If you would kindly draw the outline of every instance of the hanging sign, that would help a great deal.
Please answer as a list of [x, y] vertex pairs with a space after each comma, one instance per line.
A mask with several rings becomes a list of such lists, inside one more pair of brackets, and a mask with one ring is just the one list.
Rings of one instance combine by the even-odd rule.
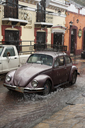
[[80, 28], [78, 33], [79, 39], [82, 35], [82, 30]]

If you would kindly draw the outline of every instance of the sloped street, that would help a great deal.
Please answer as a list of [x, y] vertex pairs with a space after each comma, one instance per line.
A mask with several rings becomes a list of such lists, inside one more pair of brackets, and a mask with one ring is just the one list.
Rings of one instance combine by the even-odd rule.
[[[74, 61], [75, 60], [73, 60], [78, 68], [79, 68], [80, 76], [78, 76], [76, 84], [72, 86], [68, 85], [65, 86], [57, 89], [55, 92], [53, 92], [47, 96], [43, 96], [38, 94], [23, 94], [15, 92], [9, 91], [5, 88], [4, 89], [3, 84], [4, 78], [0, 83], [0, 128], [17, 128], [15, 127], [23, 128], [31, 128], [33, 127], [38, 128], [44, 128], [42, 127], [48, 128], [48, 126], [51, 127], [50, 128], [58, 126], [60, 128], [61, 128], [60, 125], [62, 125], [63, 125], [63, 128], [65, 128], [64, 125], [56, 122], [54, 124], [58, 125], [54, 125], [53, 126], [51, 121], [52, 124], [48, 125], [49, 123], [46, 119], [49, 119], [53, 114], [53, 118], [51, 118], [51, 120], [55, 118], [55, 116], [56, 114], [59, 121], [59, 118], [61, 122], [62, 118], [63, 120], [63, 115], [57, 115], [57, 113], [62, 112], [63, 112], [65, 116], [69, 110], [69, 107], [69, 106], [73, 106], [70, 108], [74, 107], [74, 105], [78, 106], [78, 104], [83, 104], [83, 108], [84, 107], [85, 97], [85, 60], [79, 59], [79, 58]], [[44, 120], [43, 125], [40, 124], [40, 127], [37, 124], [43, 121]], [[82, 116], [80, 117], [78, 117], [78, 119], [82, 118]], [[70, 128], [69, 125], [68, 128]], [[80, 107], [79, 110], [80, 112]], [[73, 110], [72, 112], [74, 112]], [[77, 128], [76, 126], [75, 128]]]

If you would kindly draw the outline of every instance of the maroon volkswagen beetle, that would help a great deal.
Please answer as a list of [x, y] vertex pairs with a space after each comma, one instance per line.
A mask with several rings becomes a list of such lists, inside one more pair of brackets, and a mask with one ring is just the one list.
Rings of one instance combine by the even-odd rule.
[[25, 92], [31, 93], [36, 92], [43, 92], [44, 95], [49, 94], [51, 91], [60, 86], [68, 83], [73, 84], [75, 84], [77, 77], [78, 72], [76, 66], [72, 65], [72, 61], [71, 59], [66, 53], [49, 51], [43, 51], [39, 52], [39, 51], [35, 53], [30, 55], [30, 56], [25, 64], [16, 70], [14, 70], [10, 72], [7, 74], [5, 79], [4, 86], [8, 88], [9, 90], [13, 90], [24, 93]]

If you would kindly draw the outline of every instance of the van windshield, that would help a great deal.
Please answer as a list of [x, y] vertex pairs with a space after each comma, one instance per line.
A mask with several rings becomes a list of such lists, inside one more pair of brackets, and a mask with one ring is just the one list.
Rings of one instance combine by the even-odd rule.
[[3, 51], [3, 47], [1, 45], [0, 48], [0, 57], [2, 52]]

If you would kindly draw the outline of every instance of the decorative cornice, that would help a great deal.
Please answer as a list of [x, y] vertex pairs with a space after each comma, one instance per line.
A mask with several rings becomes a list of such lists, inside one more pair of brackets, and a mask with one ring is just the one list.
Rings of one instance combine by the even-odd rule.
[[66, 5], [70, 5], [71, 4], [76, 5], [74, 6], [78, 9], [81, 9], [85, 6], [83, 6], [71, 0], [67, 1], [66, 0]]
[[[58, 0], [51, 0], [48, 6], [48, 8], [51, 8], [57, 10], [57, 9], [60, 10], [60, 9], [65, 11], [66, 10], [67, 10], [68, 5], [65, 4], [65, 2], [61, 2]], [[38, 3], [40, 0], [34, 0]]]

